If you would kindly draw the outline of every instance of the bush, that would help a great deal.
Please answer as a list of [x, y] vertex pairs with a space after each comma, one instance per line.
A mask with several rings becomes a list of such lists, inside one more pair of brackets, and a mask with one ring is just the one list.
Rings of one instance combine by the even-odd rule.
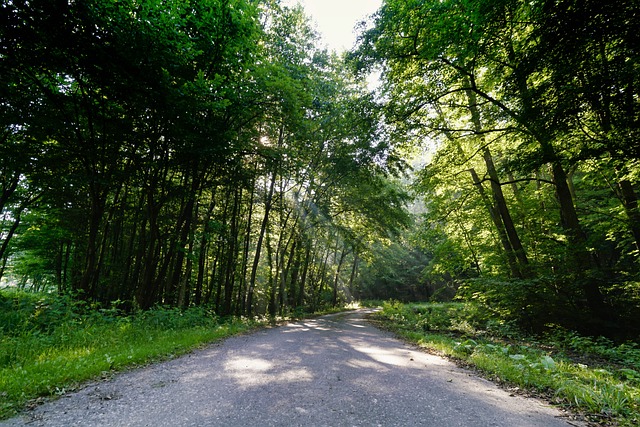
[[569, 329], [580, 329], [587, 325], [590, 318], [587, 310], [577, 309], [576, 304], [580, 299], [578, 294], [573, 287], [544, 278], [524, 280], [517, 280], [511, 279], [507, 281], [489, 278], [468, 279], [459, 289], [457, 298], [464, 301], [472, 301], [479, 304], [478, 315], [486, 320], [493, 319], [499, 319], [509, 323], [515, 323], [524, 330], [531, 332], [543, 332], [549, 323], [560, 324]]

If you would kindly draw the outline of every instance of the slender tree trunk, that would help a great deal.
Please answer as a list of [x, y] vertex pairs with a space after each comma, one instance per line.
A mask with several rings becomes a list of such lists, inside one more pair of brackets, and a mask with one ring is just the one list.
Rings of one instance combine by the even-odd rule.
[[259, 264], [262, 246], [269, 219], [269, 215], [271, 210], [276, 178], [276, 171], [274, 170], [272, 174], [267, 195], [265, 201], [264, 214], [256, 246], [247, 295], [247, 312], [248, 316], [252, 316], [253, 312], [253, 297], [255, 289], [257, 271]]
[[[192, 258], [187, 256], [186, 262], [182, 276], [178, 287], [178, 291], [177, 306], [180, 308], [185, 308], [189, 306], [190, 300], [190, 288], [189, 284], [192, 271]], [[192, 254], [193, 248], [193, 240], [190, 240], [188, 244], [188, 252]]]
[[[516, 277], [522, 277], [528, 275], [528, 266], [529, 262], [516, 229], [506, 202], [498, 174], [489, 148], [485, 144], [482, 153], [490, 180], [493, 198], [495, 203], [495, 210], [498, 212], [509, 242], [509, 246], [513, 252], [517, 260], [518, 266], [517, 270], [511, 269]], [[483, 130], [480, 118], [480, 113], [477, 106], [477, 98], [475, 92], [468, 90], [467, 93], [468, 100], [475, 132], [480, 134]], [[509, 253], [509, 249], [505, 245], [505, 250]]]
[[319, 292], [318, 296], [321, 297], [323, 293], [326, 286], [326, 278], [328, 265], [328, 261], [331, 254], [331, 249], [328, 245], [325, 254], [319, 273]]
[[491, 181], [492, 193], [496, 203], [496, 207], [499, 213], [505, 228], [509, 241], [519, 263], [520, 277], [528, 275], [527, 271], [529, 262], [516, 229], [505, 199], [496, 169], [489, 149], [485, 148], [483, 155]]
[[[222, 313], [225, 308], [221, 308], [221, 302], [225, 303], [222, 295], [223, 291], [223, 284], [226, 279], [226, 275], [228, 263], [228, 259], [231, 255], [227, 244], [230, 239], [229, 231], [227, 230], [224, 236], [224, 238], [219, 240], [219, 252], [220, 258], [218, 263], [219, 265], [219, 269], [217, 277], [215, 301], [215, 308], [217, 313]], [[223, 219], [226, 229], [229, 221], [228, 214], [232, 188], [228, 186], [227, 192], [224, 198]]]
[[[291, 244], [291, 250], [285, 266], [281, 272], [279, 292], [279, 298], [280, 312], [282, 316], [284, 308], [287, 305], [288, 301], [287, 291], [289, 287], [287, 285], [287, 280], [294, 258], [295, 249], [297, 241], [293, 240]], [[281, 265], [284, 265], [284, 262], [286, 250], [282, 249]], [[285, 246], [289, 246], [288, 244]]]
[[297, 297], [297, 301], [296, 305], [301, 308], [304, 304], [305, 288], [310, 261], [311, 255], [311, 246], [310, 242], [306, 242], [303, 269], [302, 275], [299, 283]]
[[[158, 222], [163, 202], [162, 199], [156, 200], [164, 194], [164, 190], [161, 183], [166, 182], [168, 174], [168, 165], [164, 158], [162, 170], [154, 170], [151, 175], [147, 179], [147, 184], [141, 199], [143, 208], [145, 209], [145, 216], [140, 231], [141, 237], [147, 244], [140, 244], [140, 249], [138, 254], [138, 258], [142, 263], [140, 266], [142, 277], [142, 282], [136, 293], [136, 299], [140, 308], [145, 309], [149, 308], [158, 302], [160, 283], [158, 277], [158, 266], [161, 260], [161, 250], [160, 231]], [[148, 225], [148, 231], [144, 228]]]
[[301, 246], [302, 242], [299, 236], [297, 236], [295, 242], [292, 246], [291, 252], [289, 256], [294, 261], [291, 267], [291, 272], [289, 292], [289, 304], [292, 308], [296, 309], [298, 306], [298, 277], [300, 272], [300, 268], [302, 263], [302, 250]]
[[88, 235], [85, 254], [84, 269], [77, 288], [83, 293], [82, 297], [88, 299], [93, 299], [99, 278], [98, 263], [98, 255], [99, 249], [98, 245], [101, 225], [105, 210], [105, 194], [97, 185], [93, 185], [90, 192], [91, 206], [89, 214]]
[[[118, 209], [124, 186], [122, 185], [117, 188], [113, 197], [113, 201], [109, 209], [105, 209], [106, 217], [102, 231], [102, 237], [99, 245], [97, 249], [98, 257], [96, 268], [100, 278], [104, 280], [109, 280], [111, 273], [111, 268], [104, 268], [106, 259], [109, 252], [109, 246], [116, 247], [119, 235], [117, 226], [124, 214], [123, 210]], [[103, 288], [94, 290], [94, 297], [105, 302], [109, 302], [121, 298], [117, 295], [118, 289], [110, 283], [106, 289]], [[121, 269], [121, 266], [116, 264], [116, 258], [112, 257], [110, 264]]]
[[240, 282], [239, 305], [238, 315], [245, 314], [247, 309], [247, 273], [251, 239], [251, 234], [253, 223], [253, 214], [255, 191], [255, 179], [257, 172], [257, 162], [255, 162], [253, 177], [250, 187], [251, 189], [248, 201], [249, 204], [248, 209], [242, 257], [242, 263], [240, 276], [241, 284]]
[[[211, 266], [208, 286], [207, 289], [204, 300], [204, 304], [206, 305], [210, 304], [213, 295], [213, 291], [216, 286], [217, 281], [219, 281], [216, 276], [218, 260], [220, 259], [222, 251], [221, 245], [216, 245], [216, 251], [213, 262]], [[218, 311], [218, 307], [216, 304], [216, 314]]]
[[354, 246], [354, 258], [353, 262], [350, 276], [349, 281], [348, 288], [351, 293], [355, 298], [357, 301], [359, 298], [359, 292], [356, 292], [356, 289], [354, 289], [354, 284], [356, 275], [358, 270], [359, 258], [358, 253]]
[[486, 194], [483, 186], [474, 168], [469, 170], [472, 177], [472, 179], [488, 211], [496, 229], [506, 257], [511, 273], [512, 277], [520, 277], [520, 272], [517, 264], [517, 260], [498, 212], [497, 211]]
[[142, 260], [139, 254], [140, 248], [146, 247], [146, 218], [143, 214], [144, 197], [138, 197], [138, 204], [134, 210], [133, 216], [130, 222], [130, 229], [128, 235], [128, 240], [127, 251], [125, 255], [126, 262], [123, 276], [126, 283], [130, 288], [130, 294], [129, 299], [133, 300], [140, 284], [140, 275]]
[[276, 290], [278, 279], [278, 275], [274, 273], [274, 263], [273, 250], [269, 230], [267, 231], [265, 239], [268, 266], [268, 277], [267, 279], [269, 295], [268, 304], [268, 312], [271, 317], [275, 316], [277, 312], [276, 301]]
[[345, 258], [347, 254], [347, 249], [346, 245], [343, 245], [336, 271], [334, 279], [333, 287], [332, 306], [336, 308], [338, 301], [338, 287], [339, 277], [342, 267]]
[[[290, 257], [285, 261], [288, 249], [293, 242], [294, 232], [288, 233], [289, 228], [295, 230], [297, 221], [297, 217], [290, 228], [288, 224], [291, 216], [292, 210], [285, 210], [284, 203], [284, 197], [280, 197], [281, 203], [281, 208], [280, 233], [276, 249], [276, 271], [280, 274], [277, 274], [276, 279], [278, 283], [278, 290], [277, 299], [279, 312], [282, 314], [285, 306], [287, 297], [286, 294], [287, 289], [286, 284], [289, 269], [291, 264], [292, 258]], [[286, 215], [282, 215], [286, 211]]]
[[204, 281], [206, 274], [206, 261], [208, 252], [211, 229], [210, 225], [211, 218], [216, 205], [216, 201], [215, 196], [216, 192], [214, 187], [209, 205], [204, 220], [204, 229], [200, 241], [199, 248], [198, 267], [198, 271], [194, 293], [194, 304], [199, 307], [202, 303], [202, 296]]
[[242, 188], [235, 189], [234, 199], [231, 217], [229, 244], [224, 285], [224, 303], [222, 312], [224, 315], [228, 315], [232, 314], [232, 300], [235, 281], [235, 267], [237, 259], [238, 227], [239, 208], [242, 192]]

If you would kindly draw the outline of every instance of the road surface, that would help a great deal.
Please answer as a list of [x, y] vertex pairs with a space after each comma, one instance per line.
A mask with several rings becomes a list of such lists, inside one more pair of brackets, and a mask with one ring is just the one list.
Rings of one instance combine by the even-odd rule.
[[420, 351], [367, 323], [362, 310], [297, 322], [228, 339], [174, 360], [117, 375], [111, 380], [89, 384], [81, 390], [44, 404], [13, 419], [0, 422], [0, 426], [354, 426], [454, 426], [563, 427], [580, 425], [563, 417], [561, 412], [536, 400], [513, 395], [444, 359]]

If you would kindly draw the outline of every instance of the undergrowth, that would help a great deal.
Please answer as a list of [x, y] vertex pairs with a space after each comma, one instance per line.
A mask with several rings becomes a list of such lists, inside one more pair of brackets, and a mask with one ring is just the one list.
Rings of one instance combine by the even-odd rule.
[[547, 399], [556, 404], [585, 415], [592, 421], [608, 425], [633, 426], [640, 424], [640, 346], [635, 342], [616, 344], [604, 338], [594, 338], [581, 336], [573, 332], [555, 328], [547, 336], [539, 337], [524, 336], [512, 325], [478, 315], [478, 307], [472, 303], [442, 303], [402, 304], [398, 302], [386, 302], [374, 317], [386, 327], [427, 349], [474, 367], [488, 377], [512, 388], [527, 391]]
[[101, 309], [77, 302], [69, 298], [19, 292], [0, 291], [0, 420], [14, 415], [35, 398], [59, 395], [74, 389], [84, 381], [102, 376], [112, 371], [173, 357], [187, 352], [203, 344], [248, 330], [262, 322], [238, 318], [220, 319], [212, 312], [199, 308], [183, 310], [167, 308], [157, 308], [128, 316], [116, 309]]

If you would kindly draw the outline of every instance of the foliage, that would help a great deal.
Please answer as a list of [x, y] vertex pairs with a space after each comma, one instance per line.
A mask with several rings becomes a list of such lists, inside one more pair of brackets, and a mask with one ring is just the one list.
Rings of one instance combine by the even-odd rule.
[[428, 262], [427, 257], [416, 248], [411, 248], [405, 241], [391, 244], [378, 243], [371, 248], [371, 258], [361, 267], [357, 285], [359, 298], [368, 300], [373, 299], [384, 299], [393, 298], [404, 301], [411, 301], [423, 299], [428, 299], [433, 292], [423, 278], [423, 270]]
[[418, 235], [422, 240], [422, 249], [434, 257], [425, 272], [427, 280], [464, 284], [459, 297], [483, 299], [491, 309], [530, 328], [541, 329], [548, 320], [595, 334], [617, 335], [638, 316], [637, 281], [640, 243], [637, 152], [625, 141], [637, 134], [638, 104], [638, 54], [630, 45], [638, 37], [629, 17], [639, 14], [638, 3], [616, 2], [605, 5], [596, 1], [526, 1], [450, 0], [405, 1], [387, 0], [373, 17], [351, 56], [356, 68], [368, 70], [379, 66], [382, 70], [381, 98], [390, 135], [422, 148], [427, 157], [416, 174], [413, 190], [423, 198], [426, 210]]
[[378, 125], [381, 112], [364, 85], [346, 66], [342, 57], [315, 47], [317, 36], [301, 6], [287, 7], [275, 2], [200, 0], [195, 2], [119, 1], [92, 0], [84, 2], [17, 1], [1, 4], [0, 69], [6, 84], [2, 87], [0, 159], [0, 280], [9, 285], [30, 291], [53, 291], [84, 300], [92, 310], [119, 300], [125, 306], [148, 309], [158, 305], [173, 307], [212, 306], [218, 315], [279, 315], [337, 305], [350, 299], [358, 262], [370, 244], [395, 234], [409, 223], [404, 207], [406, 191], [391, 181], [404, 167], [391, 141]]
[[384, 303], [381, 311], [373, 316], [385, 326], [427, 349], [473, 366], [485, 375], [511, 388], [527, 390], [543, 396], [555, 403], [580, 412], [587, 412], [594, 421], [612, 423], [631, 426], [636, 424], [640, 415], [640, 353], [637, 342], [628, 342], [617, 346], [605, 338], [593, 339], [564, 330], [557, 329], [551, 339], [542, 340], [538, 337], [523, 335], [518, 329], [494, 315], [489, 315], [475, 303], [417, 304], [406, 304], [390, 301]]

